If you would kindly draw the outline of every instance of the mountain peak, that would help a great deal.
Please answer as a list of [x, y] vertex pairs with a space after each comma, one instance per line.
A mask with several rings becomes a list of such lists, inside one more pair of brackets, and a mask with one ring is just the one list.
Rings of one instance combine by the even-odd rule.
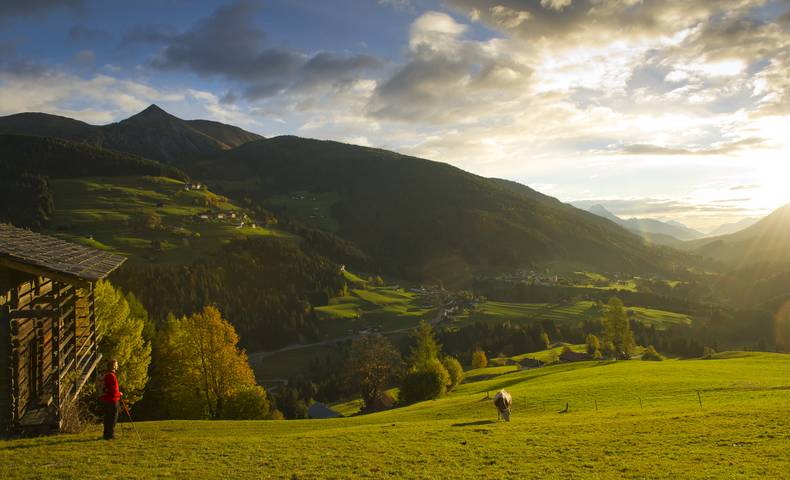
[[617, 222], [621, 221], [621, 219], [608, 210], [604, 206], [600, 204], [596, 204], [588, 208], [589, 212], [594, 214], [611, 220]]
[[147, 121], [159, 119], [173, 119], [178, 118], [170, 114], [157, 105], [152, 103], [150, 106], [138, 113], [128, 118], [127, 121], [132, 119], [147, 120]]

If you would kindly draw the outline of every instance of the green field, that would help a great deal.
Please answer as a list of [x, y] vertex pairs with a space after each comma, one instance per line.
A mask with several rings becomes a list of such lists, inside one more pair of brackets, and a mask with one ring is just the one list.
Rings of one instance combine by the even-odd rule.
[[[368, 285], [364, 288], [351, 288], [347, 296], [332, 298], [328, 305], [315, 308], [322, 320], [321, 331], [325, 338], [332, 338], [367, 329], [375, 329], [381, 332], [388, 332], [412, 328], [418, 324], [421, 319], [431, 319], [436, 313], [434, 308], [425, 306], [425, 301], [416, 294], [394, 287], [375, 287]], [[347, 277], [352, 274], [346, 272]], [[361, 286], [357, 280], [356, 284]]]
[[[601, 318], [601, 312], [593, 301], [582, 301], [571, 304], [529, 303], [512, 303], [488, 301], [481, 304], [474, 311], [459, 317], [459, 321], [463, 324], [478, 322], [500, 321], [509, 321], [515, 324], [546, 320], [551, 320], [558, 324], [564, 324], [571, 323], [575, 325], [584, 321]], [[632, 307], [628, 306], [627, 309], [632, 312], [633, 318], [648, 325], [655, 325], [658, 330], [674, 324], [690, 324], [692, 320], [688, 315], [642, 307]]]
[[376, 331], [387, 335], [393, 340], [404, 335], [423, 319], [428, 320], [436, 316], [436, 308], [423, 306], [425, 301], [415, 294], [399, 288], [387, 286], [374, 287], [350, 272], [345, 272], [346, 279], [353, 285], [366, 288], [350, 288], [348, 296], [332, 298], [328, 305], [314, 308], [320, 317], [319, 327], [322, 340], [306, 346], [267, 354], [262, 358], [250, 360], [259, 381], [266, 381], [273, 378], [282, 379], [305, 373], [308, 369], [311, 360], [324, 358], [332, 352], [332, 344], [338, 341], [348, 340], [363, 331]]
[[[118, 478], [495, 478], [577, 479], [646, 478], [666, 479], [787, 478], [790, 462], [790, 355], [736, 353], [718, 355], [715, 360], [598, 362], [586, 362], [508, 373], [483, 381], [464, 383], [447, 397], [371, 415], [329, 420], [241, 422], [175, 421], [136, 423], [141, 442], [125, 424], [120, 439], [110, 444], [100, 440], [97, 426], [82, 434], [0, 441], [0, 478], [106, 478], [109, 473]], [[506, 387], [515, 398], [511, 423], [497, 422], [494, 407], [485, 395]], [[559, 413], [568, 404], [569, 413]]]
[[[288, 234], [265, 228], [237, 228], [239, 220], [201, 220], [195, 216], [208, 210], [220, 213], [240, 213], [242, 209], [226, 198], [207, 191], [185, 191], [183, 182], [163, 177], [109, 177], [105, 178], [51, 179], [55, 202], [52, 224], [57, 227], [54, 233], [66, 239], [127, 255], [132, 263], [152, 261], [163, 263], [191, 263], [195, 258], [212, 252], [232, 239], [253, 236], [278, 235], [283, 236]], [[162, 225], [154, 229], [145, 227], [146, 219], [153, 214], [159, 215]], [[161, 249], [153, 249], [153, 240], [160, 241]]]

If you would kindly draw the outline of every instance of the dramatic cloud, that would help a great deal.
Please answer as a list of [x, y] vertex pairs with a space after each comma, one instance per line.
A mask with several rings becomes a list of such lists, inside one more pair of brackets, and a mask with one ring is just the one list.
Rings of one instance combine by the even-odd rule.
[[16, 16], [29, 16], [46, 12], [52, 10], [65, 8], [77, 11], [81, 9], [83, 5], [83, 0], [24, 0], [20, 1], [12, 0], [5, 0], [0, 3], [0, 23], [4, 19]]
[[[584, 44], [589, 45], [617, 42], [625, 39], [634, 40], [673, 34], [719, 13], [735, 11], [764, 3], [760, 0], [721, 0], [714, 2], [697, 2], [685, 0], [654, 0], [650, 1], [626, 0], [445, 0], [448, 4], [474, 19], [479, 20], [495, 28], [504, 28], [511, 34], [524, 40], [552, 42], [556, 47], [565, 48]], [[517, 12], [519, 21], [503, 22], [503, 12]]]
[[111, 34], [103, 30], [93, 28], [82, 25], [74, 25], [68, 32], [67, 41], [75, 43], [92, 43], [105, 42], [111, 39]]
[[163, 44], [172, 40], [177, 36], [177, 32], [174, 27], [166, 25], [156, 24], [151, 24], [147, 25], [139, 25], [132, 28], [123, 33], [119, 46], [121, 49], [136, 44]]
[[467, 122], [481, 115], [502, 100], [512, 102], [528, 89], [532, 70], [518, 58], [518, 54], [497, 40], [484, 42], [469, 40], [464, 37], [468, 27], [455, 21], [450, 15], [437, 12], [428, 12], [417, 19], [411, 27], [409, 47], [410, 61], [378, 86], [368, 108], [373, 117], [433, 123]]
[[265, 98], [290, 89], [298, 90], [349, 81], [361, 71], [379, 65], [379, 61], [371, 56], [321, 52], [311, 56], [301, 52], [267, 45], [265, 32], [251, 21], [261, 8], [261, 3], [254, 1], [240, 1], [233, 4], [219, 8], [209, 17], [199, 21], [188, 30], [170, 39], [162, 52], [154, 61], [154, 66], [161, 69], [188, 69], [205, 76], [221, 76], [241, 83], [246, 96], [251, 99]]
[[709, 146], [704, 146], [693, 149], [689, 148], [676, 148], [663, 146], [644, 144], [638, 144], [626, 145], [618, 152], [625, 155], [668, 155], [672, 156], [677, 155], [689, 156], [702, 155], [721, 155], [732, 154], [747, 149], [751, 149], [758, 148], [765, 145], [765, 139], [759, 138], [748, 138], [731, 142], [723, 142]]

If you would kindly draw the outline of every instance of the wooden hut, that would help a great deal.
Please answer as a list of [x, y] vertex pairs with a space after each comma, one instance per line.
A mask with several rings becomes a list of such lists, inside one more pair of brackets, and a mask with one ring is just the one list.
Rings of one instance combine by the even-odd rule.
[[124, 257], [0, 223], [0, 433], [56, 430], [61, 427], [63, 407], [75, 398], [100, 361], [101, 356], [97, 348], [101, 333], [97, 331], [94, 307], [94, 282], [105, 277], [125, 261]]

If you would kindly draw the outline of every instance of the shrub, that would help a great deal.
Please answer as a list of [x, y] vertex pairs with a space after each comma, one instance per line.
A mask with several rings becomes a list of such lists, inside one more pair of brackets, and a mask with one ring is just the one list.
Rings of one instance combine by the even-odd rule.
[[664, 359], [662, 355], [658, 353], [652, 345], [647, 347], [644, 351], [642, 355], [642, 360], [649, 361], [661, 361]]
[[702, 358], [705, 359], [711, 359], [716, 353], [715, 349], [707, 346], [703, 348], [703, 353]]
[[270, 406], [268, 397], [266, 391], [263, 387], [256, 385], [238, 392], [228, 400], [223, 410], [223, 416], [225, 419], [240, 420], [262, 420], [268, 418], [270, 414]]
[[593, 334], [588, 334], [586, 338], [586, 350], [588, 354], [593, 355], [600, 349], [600, 342], [597, 336]]
[[442, 360], [442, 364], [446, 370], [449, 375], [449, 382], [447, 386], [448, 391], [451, 390], [460, 383], [463, 378], [463, 369], [459, 361], [455, 358], [451, 356], [445, 356]]
[[270, 412], [269, 418], [271, 420], [285, 420], [283, 413], [279, 410], [275, 408]]
[[407, 374], [404, 378], [399, 393], [399, 401], [402, 403], [409, 403], [438, 398], [446, 392], [447, 386], [450, 381], [450, 377], [447, 371], [438, 359], [427, 363], [423, 369]]
[[598, 360], [604, 359], [603, 358], [603, 356], [600, 350], [598, 349], [596, 349], [593, 353], [593, 359]]
[[609, 341], [605, 342], [604, 341], [603, 347], [601, 351], [602, 355], [607, 358], [616, 358], [617, 354], [615, 347], [613, 342]]
[[473, 352], [471, 362], [472, 369], [485, 368], [488, 364], [488, 360], [485, 353], [481, 350], [478, 349]]

